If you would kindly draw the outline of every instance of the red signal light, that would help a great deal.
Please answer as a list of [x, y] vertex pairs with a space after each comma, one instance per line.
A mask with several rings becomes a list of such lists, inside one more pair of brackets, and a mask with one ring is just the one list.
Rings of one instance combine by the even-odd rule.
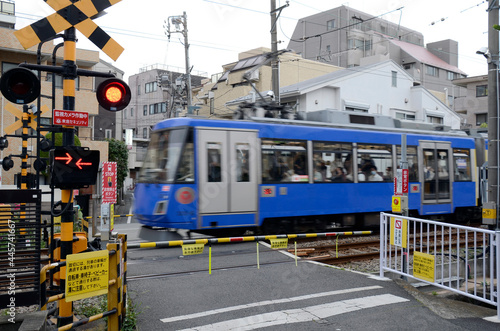
[[41, 86], [38, 77], [29, 69], [18, 67], [19, 68], [14, 68], [4, 73], [0, 79], [0, 90], [7, 100], [17, 104], [26, 104], [31, 102], [40, 96], [40, 90]]
[[119, 79], [112, 78], [104, 81], [99, 85], [96, 92], [96, 96], [99, 103], [103, 108], [112, 111], [118, 111], [124, 109], [129, 104], [131, 97], [131, 92], [129, 87], [126, 83]]
[[115, 86], [110, 86], [105, 92], [105, 98], [110, 102], [115, 103], [120, 101], [123, 95], [122, 92], [122, 90]]

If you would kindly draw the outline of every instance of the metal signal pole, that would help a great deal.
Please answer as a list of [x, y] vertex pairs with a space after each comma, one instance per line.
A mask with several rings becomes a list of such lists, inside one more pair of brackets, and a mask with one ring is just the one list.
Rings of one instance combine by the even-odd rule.
[[[75, 110], [75, 78], [77, 77], [76, 56], [76, 31], [73, 26], [64, 32], [64, 53], [63, 96], [63, 110]], [[66, 256], [72, 254], [73, 232], [73, 200], [72, 189], [61, 189], [62, 210], [64, 211], [61, 216], [61, 262], [66, 261]], [[73, 307], [72, 302], [68, 302], [64, 299], [59, 300], [59, 315], [57, 321], [57, 326], [62, 326], [73, 323]], [[66, 127], [63, 132], [63, 146], [74, 146], [74, 127]], [[66, 266], [60, 267], [60, 288], [64, 291], [66, 284]]]

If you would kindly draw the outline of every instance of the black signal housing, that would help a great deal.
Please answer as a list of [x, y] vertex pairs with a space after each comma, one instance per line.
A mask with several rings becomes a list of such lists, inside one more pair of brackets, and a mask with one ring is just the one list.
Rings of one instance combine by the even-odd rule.
[[127, 107], [130, 102], [131, 98], [131, 91], [128, 85], [123, 81], [119, 79], [115, 78], [111, 78], [106, 80], [99, 84], [96, 92], [96, 96], [99, 104], [105, 109], [114, 112], [119, 111]]
[[39, 97], [41, 88], [40, 82], [37, 76], [29, 69], [18, 67], [9, 70], [2, 75], [0, 79], [0, 89], [5, 98], [11, 102], [17, 104], [26, 104], [30, 103]]

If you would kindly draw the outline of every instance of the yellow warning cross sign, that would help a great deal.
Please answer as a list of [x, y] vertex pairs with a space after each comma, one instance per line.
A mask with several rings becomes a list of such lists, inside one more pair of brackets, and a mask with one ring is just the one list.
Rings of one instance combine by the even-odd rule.
[[17, 38], [25, 49], [47, 40], [59, 33], [71, 27], [75, 27], [77, 29], [112, 59], [116, 61], [124, 49], [95, 23], [92, 20], [93, 17], [107, 8], [121, 1], [122, 0], [80, 0], [74, 3], [69, 0], [46, 0], [46, 3], [50, 5], [56, 12], [14, 33]]
[[[10, 104], [6, 104], [5, 109], [11, 113], [19, 119], [12, 124], [5, 128], [5, 134], [10, 134], [23, 127], [22, 121], [24, 113], [20, 110]], [[34, 131], [38, 130], [38, 124], [36, 120], [38, 114], [27, 114], [28, 118], [28, 124]], [[41, 108], [41, 116], [50, 109], [46, 106], [44, 104]]]

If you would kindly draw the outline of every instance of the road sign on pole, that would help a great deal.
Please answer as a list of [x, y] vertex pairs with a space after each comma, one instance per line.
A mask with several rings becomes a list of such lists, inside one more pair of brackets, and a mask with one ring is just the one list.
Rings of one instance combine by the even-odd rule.
[[113, 204], [116, 203], [117, 195], [117, 162], [103, 162], [102, 173], [102, 203], [109, 203]]

